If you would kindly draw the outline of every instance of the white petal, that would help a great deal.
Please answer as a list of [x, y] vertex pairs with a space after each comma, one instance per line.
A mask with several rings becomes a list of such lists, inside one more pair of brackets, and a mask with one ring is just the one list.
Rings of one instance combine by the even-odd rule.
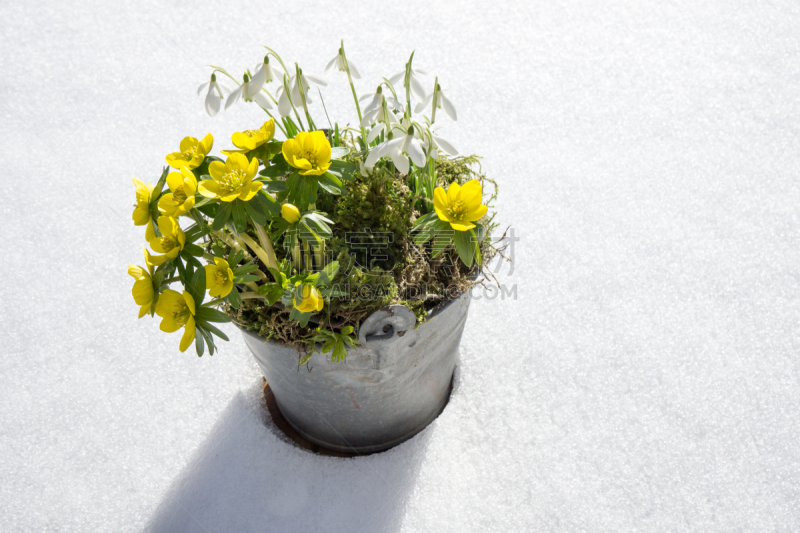
[[385, 130], [385, 124], [379, 123], [373, 127], [369, 133], [367, 137], [367, 143], [371, 143], [375, 138], [377, 138], [380, 133]]
[[371, 150], [367, 156], [364, 163], [368, 168], [372, 168], [382, 156], [386, 146], [386, 143], [382, 143]]
[[231, 92], [228, 97], [225, 104], [225, 108], [226, 110], [230, 107], [237, 102], [241, 95], [245, 85], [241, 85]]
[[334, 68], [336, 65], [338, 57], [339, 59], [339, 55], [337, 52], [337, 55], [331, 60], [329, 62], [324, 69], [325, 75], [330, 75], [330, 73]]
[[412, 69], [415, 73], [422, 75], [428, 75], [428, 72], [425, 70], [420, 68], [416, 68], [416, 67]]
[[365, 127], [373, 123], [377, 117], [382, 108], [378, 107], [365, 114], [364, 113], [360, 126]]
[[375, 93], [372, 101], [365, 107], [363, 112], [366, 114], [371, 112], [378, 108], [382, 105], [382, 95], [378, 93]]
[[361, 75], [358, 69], [355, 64], [351, 61], [347, 61], [353, 78], [360, 79]]
[[281, 93], [278, 103], [278, 111], [280, 116], [284, 117], [290, 114], [292, 109], [291, 103], [288, 96], [285, 91]]
[[312, 74], [304, 74], [303, 76], [309, 80], [319, 85], [326, 86], [328, 84], [326, 79], [320, 76], [319, 76]]
[[262, 88], [266, 81], [266, 72], [265, 65], [262, 63], [260, 67], [256, 71], [253, 76], [250, 82], [251, 90], [252, 94], [254, 94]]
[[438, 92], [441, 99], [442, 106], [446, 113], [452, 120], [457, 121], [457, 116], [456, 111], [451, 101], [443, 92]]
[[420, 113], [430, 102], [432, 98], [432, 93], [430, 93], [416, 106], [414, 110], [416, 113]]
[[386, 96], [385, 98], [390, 107], [394, 109], [395, 110], [402, 112], [403, 110], [403, 105], [394, 98], [391, 96]]
[[393, 85], [396, 85], [400, 80], [404, 79], [405, 71], [406, 70], [404, 70], [395, 74], [389, 78], [389, 82]]
[[433, 134], [432, 135], [433, 139], [438, 147], [440, 147], [443, 151], [449, 155], [457, 155], [458, 153], [457, 149], [447, 140]]
[[401, 174], [408, 174], [409, 168], [409, 163], [408, 159], [404, 154], [400, 153], [395, 153], [392, 157], [393, 162]]
[[430, 153], [430, 157], [435, 160], [438, 158], [438, 152], [436, 148], [433, 148]]
[[218, 113], [220, 108], [221, 99], [214, 91], [209, 91], [205, 99], [205, 109], [209, 116], [214, 117]]
[[369, 98], [373, 98], [376, 94], [377, 93], [368, 93], [359, 97], [359, 101], [363, 101]]
[[265, 93], [260, 91], [253, 97], [253, 101], [257, 103], [260, 106], [265, 109], [273, 109], [273, 105]]
[[197, 93], [198, 97], [202, 92], [209, 84], [211, 82], [207, 82], [202, 84], [198, 87]]
[[412, 138], [410, 142], [407, 147], [407, 152], [412, 160], [416, 166], [421, 167], [425, 166], [425, 155], [421, 147], [419, 142], [416, 138]]
[[412, 75], [410, 79], [411, 83], [411, 91], [414, 96], [416, 96], [420, 101], [426, 97], [426, 93], [421, 83], [416, 76]]

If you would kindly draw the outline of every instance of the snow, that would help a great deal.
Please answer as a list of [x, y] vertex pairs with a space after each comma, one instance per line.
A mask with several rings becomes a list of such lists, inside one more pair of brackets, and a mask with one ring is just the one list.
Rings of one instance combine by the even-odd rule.
[[[0, 5], [2, 62], [0, 143], [6, 155], [0, 190], [2, 241], [0, 408], [0, 529], [4, 531], [579, 531], [788, 531], [800, 529], [800, 361], [800, 150], [799, 7], [793, 2], [586, 1], [505, 3], [422, 1], [367, 3], [351, 1], [295, 3], [129, 2], [32, 3], [9, 0]], [[342, 39], [363, 74], [358, 91], [373, 92], [380, 76], [395, 73], [415, 49], [415, 64], [437, 74], [457, 107], [459, 120], [441, 132], [463, 152], [483, 154], [483, 168], [500, 182], [500, 219], [517, 233], [514, 270], [504, 267], [500, 280], [517, 288], [517, 299], [474, 300], [462, 344], [455, 391], [445, 412], [422, 434], [385, 454], [349, 459], [315, 456], [289, 444], [263, 411], [260, 375], [237, 331], [214, 358], [178, 352], [179, 336], [162, 334], [154, 320], [137, 320], [126, 264], [141, 263], [142, 229], [131, 225], [132, 177], [153, 181], [183, 135], [213, 133], [221, 149], [232, 132], [259, 124], [263, 116], [243, 104], [210, 120], [194, 90], [207, 79], [209, 62], [237, 72], [260, 61], [265, 43], [310, 72], [321, 73]], [[354, 117], [349, 90], [340, 74], [323, 93], [330, 117]]]

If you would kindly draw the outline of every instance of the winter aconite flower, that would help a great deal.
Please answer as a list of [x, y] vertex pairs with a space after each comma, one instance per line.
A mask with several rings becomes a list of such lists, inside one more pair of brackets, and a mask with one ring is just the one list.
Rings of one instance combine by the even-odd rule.
[[154, 264], [149, 253], [145, 248], [144, 252], [147, 269], [134, 265], [128, 265], [128, 272], [135, 280], [132, 290], [132, 293], [135, 303], [140, 306], [139, 318], [142, 318], [145, 314], [154, 312], [153, 306], [157, 289], [153, 284], [153, 278]]
[[197, 189], [197, 181], [191, 170], [184, 167], [178, 172], [173, 172], [167, 175], [166, 181], [171, 192], [161, 196], [158, 203], [159, 210], [162, 214], [175, 218], [188, 212], [193, 208], [195, 201], [195, 193]]
[[290, 165], [298, 169], [301, 175], [321, 175], [326, 173], [331, 164], [331, 146], [322, 130], [312, 132], [299, 132], [295, 138], [284, 141], [282, 148], [284, 158]]
[[224, 202], [232, 202], [238, 198], [244, 201], [248, 201], [256, 195], [262, 186], [261, 181], [253, 181], [258, 169], [258, 161], [255, 157], [249, 161], [245, 155], [238, 153], [231, 153], [225, 163], [214, 161], [209, 166], [209, 170], [212, 180], [204, 180], [199, 183], [199, 191], [201, 195], [210, 198], [218, 198]]
[[304, 285], [302, 289], [302, 301], [298, 302], [297, 298], [294, 299], [294, 307], [299, 311], [304, 313], [307, 312], [321, 311], [323, 309], [324, 301], [320, 292], [317, 288], [310, 285]]
[[162, 236], [154, 238], [148, 242], [153, 250], [164, 255], [151, 257], [153, 264], [159, 265], [178, 256], [185, 245], [186, 241], [185, 234], [174, 217], [167, 216], [161, 216], [158, 220], [158, 226]]
[[282, 205], [281, 210], [282, 217], [291, 224], [293, 224], [299, 221], [301, 217], [301, 214], [298, 208], [291, 204], [287, 203]]
[[135, 178], [132, 179], [136, 189], [136, 204], [132, 216], [135, 225], [140, 226], [147, 225], [146, 234], [146, 240], [150, 241], [155, 235], [153, 225], [152, 217], [149, 204], [154, 186], [149, 183], [146, 184]]
[[472, 180], [461, 186], [455, 182], [450, 185], [446, 193], [442, 187], [437, 187], [434, 192], [434, 206], [439, 219], [449, 223], [455, 231], [466, 231], [475, 227], [474, 223], [485, 215], [488, 209], [486, 205], [482, 205], [482, 188], [479, 180]]
[[231, 292], [233, 285], [233, 280], [234, 276], [231, 268], [226, 260], [215, 256], [214, 261], [215, 265], [205, 265], [204, 268], [206, 272], [206, 287], [209, 291], [209, 295], [213, 297], [225, 297]]
[[185, 167], [191, 170], [200, 166], [213, 145], [213, 138], [211, 134], [207, 134], [201, 142], [192, 137], [187, 137], [182, 140], [180, 144], [180, 151], [172, 153], [166, 156], [167, 163], [173, 168], [180, 169]]
[[272, 139], [275, 131], [275, 124], [274, 119], [270, 119], [257, 129], [248, 130], [241, 132], [237, 132], [232, 135], [232, 141], [235, 146], [245, 152], [254, 150]]
[[191, 295], [184, 290], [182, 294], [170, 289], [166, 289], [160, 296], [156, 305], [156, 314], [163, 318], [159, 328], [165, 332], [169, 333], [177, 331], [182, 327], [185, 328], [180, 344], [180, 351], [183, 352], [190, 346], [196, 335], [195, 315], [196, 311], [195, 302]]

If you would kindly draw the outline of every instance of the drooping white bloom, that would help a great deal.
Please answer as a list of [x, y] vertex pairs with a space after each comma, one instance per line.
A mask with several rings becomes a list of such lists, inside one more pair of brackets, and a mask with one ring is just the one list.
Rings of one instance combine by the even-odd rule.
[[416, 137], [412, 126], [406, 134], [396, 139], [393, 139], [380, 144], [369, 153], [364, 164], [369, 169], [373, 168], [379, 159], [386, 157], [390, 158], [398, 170], [403, 174], [408, 174], [410, 168], [409, 159], [418, 167], [423, 167], [426, 161], [426, 157], [421, 142]]
[[378, 116], [382, 109], [385, 100], [389, 109], [401, 112], [403, 111], [403, 106], [396, 99], [389, 95], [384, 95], [380, 86], [375, 93], [362, 95], [358, 100], [361, 101], [371, 98], [370, 102], [365, 107], [363, 111], [361, 126], [365, 127], [379, 119]]
[[[328, 75], [335, 69], [346, 72], [344, 55], [343, 55], [341, 47], [336, 56], [330, 60], [325, 69], [325, 74]], [[350, 72], [353, 78], [360, 79], [361, 77], [359, 70], [352, 61], [348, 60], [347, 63], [349, 66]]]
[[213, 118], [219, 111], [221, 102], [224, 97], [223, 90], [230, 92], [228, 88], [216, 81], [216, 72], [212, 73], [210, 81], [200, 85], [197, 92], [198, 96], [207, 88], [207, 93], [204, 103], [206, 112]]
[[[387, 122], [392, 130], [395, 124], [400, 125], [401, 121], [387, 106], [385, 114], [383, 106], [377, 109], [377, 115], [375, 115], [376, 123], [367, 135], [367, 143], [370, 143], [379, 136], [382, 131], [388, 135], [390, 130], [387, 126]], [[366, 116], [365, 116], [361, 123], [362, 127], [366, 127], [369, 123]]]
[[[411, 94], [418, 100], [425, 100], [426, 94], [423, 85], [420, 81], [418, 75], [427, 75], [427, 72], [421, 69], [412, 67], [410, 74], [410, 84]], [[404, 80], [406, 71], [405, 69], [390, 77], [389, 80], [393, 85], [395, 85], [402, 80]]]
[[263, 108], [268, 109], [272, 109], [273, 105], [261, 90], [263, 84], [263, 80], [260, 85], [257, 81], [245, 74], [241, 85], [230, 93], [225, 104], [225, 109], [227, 109], [237, 102], [240, 97], [247, 101], [253, 101]]
[[251, 82], [260, 89], [265, 84], [275, 80], [282, 80], [283, 72], [279, 67], [270, 65], [269, 57], [265, 56], [264, 61], [256, 66], [255, 65], [253, 77]]
[[440, 151], [448, 155], [453, 156], [457, 155], [458, 153], [457, 149], [447, 140], [435, 134], [431, 130], [431, 136], [432, 144], [430, 152], [430, 158], [437, 159]]
[[[289, 78], [288, 83], [291, 95], [287, 93], [282, 85], [277, 91], [278, 99], [278, 111], [281, 117], [287, 116], [291, 113], [292, 107], [301, 107], [303, 101], [301, 97], [297, 75], [294, 75]], [[323, 77], [312, 74], [305, 74], [301, 72], [300, 78], [305, 94], [305, 100], [307, 104], [312, 103], [310, 92], [310, 82], [323, 86], [327, 86], [327, 80]]]
[[433, 92], [429, 94], [416, 106], [415, 111], [417, 113], [421, 112], [424, 108], [430, 104], [435, 93], [437, 97], [436, 108], [443, 108], [446, 113], [451, 119], [455, 121], [457, 120], [457, 116], [455, 108], [450, 99], [449, 99], [441, 88], [441, 86], [437, 84]]

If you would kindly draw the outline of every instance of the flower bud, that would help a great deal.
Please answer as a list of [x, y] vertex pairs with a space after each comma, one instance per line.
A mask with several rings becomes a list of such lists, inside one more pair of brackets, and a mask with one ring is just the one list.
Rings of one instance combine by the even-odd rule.
[[282, 205], [281, 210], [282, 217], [292, 225], [300, 220], [301, 216], [299, 209], [295, 206], [291, 204], [287, 203]]

